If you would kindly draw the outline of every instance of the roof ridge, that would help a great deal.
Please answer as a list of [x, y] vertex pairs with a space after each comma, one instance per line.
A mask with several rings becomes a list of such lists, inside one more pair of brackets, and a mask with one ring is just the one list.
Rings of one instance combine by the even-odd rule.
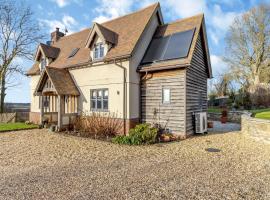
[[92, 27], [87, 27], [89, 28], [85, 28], [79, 31], [72, 33], [68, 35], [66, 35], [62, 37], [59, 38], [59, 41], [70, 36], [72, 36], [80, 33], [84, 31], [89, 30], [90, 31]]
[[177, 19], [174, 21], [167, 23], [163, 25], [161, 25], [161, 27], [164, 26], [176, 23], [187, 20], [198, 17], [203, 17], [204, 15], [204, 13], [200, 13], [189, 17], [178, 19]]
[[[118, 17], [107, 21], [102, 23], [95, 22], [93, 23], [97, 23], [105, 28], [107, 27], [103, 26], [105, 24], [111, 22], [115, 20], [117, 20], [124, 17], [140, 12], [151, 7], [158, 6], [159, 4], [159, 2], [152, 4], [139, 10], [129, 13], [125, 15], [121, 16]], [[80, 33], [87, 30], [90, 30], [94, 27], [92, 26], [81, 30], [77, 32], [72, 33], [68, 35], [64, 35], [66, 36], [60, 38], [59, 41], [70, 36], [72, 36], [76, 34]], [[111, 29], [106, 28], [109, 30]]]
[[115, 20], [117, 20], [121, 18], [123, 18], [136, 13], [141, 12], [145, 10], [150, 8], [151, 7], [155, 7], [153, 6], [157, 7], [159, 4], [159, 2], [152, 4], [139, 10], [137, 10], [133, 12], [131, 12], [125, 15], [121, 16], [118, 17], [107, 21], [99, 24], [101, 24], [101, 25], [111, 22]]

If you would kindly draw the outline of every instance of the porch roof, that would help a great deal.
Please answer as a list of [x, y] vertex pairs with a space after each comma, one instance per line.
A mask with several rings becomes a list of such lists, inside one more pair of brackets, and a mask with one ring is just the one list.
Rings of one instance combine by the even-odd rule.
[[48, 67], [46, 67], [40, 78], [35, 91], [35, 95], [37, 95], [41, 93], [48, 77], [50, 79], [54, 87], [57, 94], [60, 95], [72, 95], [79, 96], [80, 94], [78, 89], [68, 70], [64, 69]]

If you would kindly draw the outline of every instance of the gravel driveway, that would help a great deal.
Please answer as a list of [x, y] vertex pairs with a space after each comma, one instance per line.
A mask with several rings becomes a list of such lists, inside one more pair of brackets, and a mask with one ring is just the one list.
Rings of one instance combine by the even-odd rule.
[[[257, 199], [270, 199], [270, 145], [257, 142], [245, 137], [238, 132], [234, 132], [223, 134], [211, 134], [204, 136], [198, 136], [179, 142], [167, 144], [158, 144], [150, 146], [120, 146], [106, 142], [54, 133], [43, 130], [32, 130], [7, 133], [0, 133], [0, 199], [74, 199], [78, 200], [83, 199]], [[211, 152], [206, 151], [207, 148], [214, 148]]]

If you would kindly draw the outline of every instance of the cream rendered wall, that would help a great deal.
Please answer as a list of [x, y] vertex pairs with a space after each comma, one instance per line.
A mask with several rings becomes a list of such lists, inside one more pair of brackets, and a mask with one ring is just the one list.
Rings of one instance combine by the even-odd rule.
[[129, 110], [129, 118], [139, 118], [140, 116], [140, 75], [136, 70], [139, 65], [152, 38], [159, 24], [157, 15], [155, 14], [154, 14], [148, 26], [145, 30], [140, 40], [137, 45], [133, 55], [130, 61], [129, 74], [129, 101], [130, 105]]
[[33, 75], [32, 77], [31, 75], [30, 86], [30, 90], [31, 102], [31, 106], [30, 108], [31, 112], [40, 112], [39, 105], [39, 96], [34, 96], [34, 92], [38, 83], [40, 76], [41, 75]]
[[[114, 64], [105, 64], [100, 62], [88, 67], [77, 69], [71, 69], [70, 72], [76, 84], [80, 91], [81, 95], [79, 98], [79, 103], [78, 107], [81, 112], [90, 113], [90, 89], [96, 89], [109, 88], [109, 111], [118, 113], [118, 117], [121, 118], [123, 117], [123, 69], [122, 69]], [[141, 117], [139, 112], [140, 108], [140, 76], [136, 70], [147, 48], [158, 25], [158, 20], [156, 15], [154, 15], [151, 20], [148, 26], [144, 32], [141, 39], [138, 43], [133, 56], [130, 61], [126, 61], [118, 64], [126, 68], [127, 78], [127, 119], [135, 119]], [[100, 38], [96, 37], [94, 43], [103, 42]], [[109, 45], [105, 45], [105, 55], [110, 47]], [[90, 55], [91, 55], [93, 59], [93, 45]]]
[[[108, 88], [109, 94], [109, 101], [108, 107], [109, 111], [117, 113], [118, 118], [123, 118], [123, 70], [114, 64], [107, 64], [99, 63], [101, 64], [96, 64], [92, 66], [78, 69], [74, 69], [70, 70], [70, 74], [72, 75], [73, 79], [80, 91], [80, 95], [78, 104], [78, 108], [79, 112], [83, 112], [87, 114], [90, 112], [90, 89], [97, 89]], [[129, 63], [127, 62], [123, 62], [122, 65], [128, 69]]]

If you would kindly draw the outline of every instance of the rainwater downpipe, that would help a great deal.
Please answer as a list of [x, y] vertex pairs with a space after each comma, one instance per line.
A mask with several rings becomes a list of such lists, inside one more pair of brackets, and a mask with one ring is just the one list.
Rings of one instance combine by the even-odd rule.
[[114, 60], [114, 64], [118, 67], [122, 69], [123, 69], [123, 115], [124, 131], [125, 136], [126, 134], [126, 110], [127, 110], [126, 107], [126, 68], [122, 66], [122, 62], [121, 60], [119, 65], [116, 61], [117, 60]]

